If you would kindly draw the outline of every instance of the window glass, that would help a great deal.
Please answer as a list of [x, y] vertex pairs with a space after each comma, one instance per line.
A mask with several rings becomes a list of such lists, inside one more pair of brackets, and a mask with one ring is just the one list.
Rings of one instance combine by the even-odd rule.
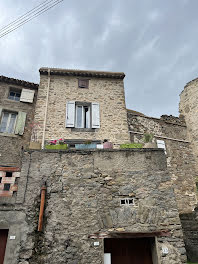
[[8, 124], [9, 113], [5, 113], [4, 111], [3, 115], [0, 128], [0, 132], [6, 132], [7, 122]]
[[17, 115], [16, 113], [7, 112], [3, 112], [3, 114], [0, 126], [0, 132], [5, 133], [14, 133], [15, 123]]
[[90, 128], [90, 108], [87, 106], [85, 106], [84, 109], [84, 113], [85, 119], [84, 117], [85, 123], [84, 127], [86, 128]]
[[74, 127], [79, 128], [90, 128], [90, 106], [82, 105], [84, 106], [80, 105], [77, 105], [76, 108], [76, 126]]
[[7, 97], [11, 100], [20, 101], [21, 91], [16, 89], [10, 89], [9, 96]]
[[76, 124], [77, 128], [82, 128], [82, 113], [83, 107], [81, 106], [77, 106], [76, 120]]
[[16, 116], [17, 115], [13, 113], [11, 114], [10, 115], [10, 121], [8, 125], [8, 129], [7, 132], [9, 133], [13, 133], [14, 132], [14, 128]]

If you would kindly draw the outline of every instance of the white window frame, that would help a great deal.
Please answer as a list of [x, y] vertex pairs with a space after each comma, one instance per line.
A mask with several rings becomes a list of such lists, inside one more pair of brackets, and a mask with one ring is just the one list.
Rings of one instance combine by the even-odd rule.
[[[90, 128], [91, 126], [91, 109], [90, 105], [82, 104], [83, 105], [79, 104], [76, 104], [75, 107], [75, 128], [85, 128], [83, 129]], [[78, 107], [82, 107], [81, 125], [80, 127], [78, 126], [77, 113], [77, 109]], [[88, 109], [88, 126], [86, 127], [84, 126], [85, 122], [85, 107], [89, 108]]]
[[[0, 129], [1, 131], [1, 127], [4, 115], [6, 114], [4, 113], [8, 113], [9, 114], [6, 126], [6, 130], [2, 132], [0, 132], [1, 133], [5, 133], [14, 134], [16, 123], [17, 119], [17, 115], [19, 115], [15, 112], [6, 111], [2, 111], [2, 113], [0, 125]], [[16, 115], [14, 123], [13, 130], [14, 131], [10, 132], [7, 131], [10, 124], [11, 119], [11, 115], [14, 114]]]
[[[10, 87], [9, 92], [8, 99], [16, 102], [20, 102], [21, 95], [22, 91], [21, 89], [18, 89], [14, 87]], [[13, 92], [13, 93], [17, 94], [15, 93], [20, 94], [20, 97], [18, 97], [14, 96], [12, 100], [12, 98], [10, 98], [10, 93]], [[17, 98], [18, 98], [18, 100], [14, 99]]]

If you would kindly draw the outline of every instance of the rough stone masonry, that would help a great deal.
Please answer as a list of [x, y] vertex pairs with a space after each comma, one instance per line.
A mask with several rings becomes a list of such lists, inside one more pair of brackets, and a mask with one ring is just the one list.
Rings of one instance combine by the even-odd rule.
[[[104, 238], [94, 236], [105, 233], [107, 237], [114, 233], [136, 233], [159, 234], [154, 236], [156, 256], [153, 256], [153, 263], [172, 264], [186, 263], [186, 258], [182, 231], [178, 211], [169, 173], [166, 167], [166, 159], [163, 151], [158, 149], [153, 150], [147, 149], [135, 149], [131, 150], [113, 150], [79, 151], [75, 150], [61, 151], [33, 151], [25, 152], [23, 157], [21, 175], [19, 183], [19, 189], [14, 200], [5, 199], [4, 203], [0, 207], [0, 226], [10, 228], [10, 235], [15, 235], [17, 240], [8, 240], [6, 251], [6, 264], [52, 264], [56, 263], [81, 264], [102, 264], [104, 252], [103, 245]], [[40, 197], [40, 189], [43, 181], [47, 182], [47, 192], [43, 232], [37, 232]], [[120, 200], [124, 198], [134, 198], [133, 206], [127, 205], [121, 205]], [[163, 247], [168, 248], [168, 253], [163, 253]], [[99, 246], [94, 246], [94, 242], [99, 242]], [[11, 258], [9, 252], [13, 253]]]

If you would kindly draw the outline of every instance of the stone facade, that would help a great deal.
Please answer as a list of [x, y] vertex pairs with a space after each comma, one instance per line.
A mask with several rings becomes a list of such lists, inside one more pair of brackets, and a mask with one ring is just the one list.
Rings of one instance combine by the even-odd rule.
[[[127, 116], [125, 104], [124, 87], [123, 82], [124, 74], [122, 73], [99, 72], [71, 70], [50, 69], [50, 76], [47, 75], [47, 69], [41, 67], [40, 72], [41, 76], [35, 115], [35, 121], [40, 124], [40, 129], [38, 132], [38, 138], [41, 143], [42, 139], [45, 130], [44, 140], [49, 140], [62, 138], [67, 139], [72, 139], [97, 140], [101, 141], [107, 139], [115, 144], [129, 142], [129, 136], [127, 122]], [[95, 102], [99, 103], [100, 111], [100, 128], [94, 129], [75, 129], [66, 127], [66, 104], [70, 101], [89, 103]], [[89, 85], [88, 89], [78, 88], [78, 78], [84, 78], [89, 79]], [[47, 111], [46, 120], [46, 128], [44, 129], [44, 120], [46, 111]], [[48, 86], [49, 84], [49, 93], [48, 102], [46, 102], [47, 98]]]
[[135, 113], [134, 111], [128, 110], [128, 119], [129, 129], [131, 136], [131, 142], [143, 142], [143, 133], [150, 133], [154, 134], [154, 141], [159, 140], [157, 139], [165, 141], [167, 163], [168, 169], [170, 173], [171, 177], [172, 183], [176, 197], [178, 208], [180, 213], [188, 213], [192, 212], [197, 204], [196, 185], [194, 179], [196, 177], [195, 162], [190, 142], [187, 139], [187, 128], [183, 119], [178, 118], [171, 116], [162, 116], [160, 119], [148, 117], [140, 114]]
[[198, 118], [197, 112], [198, 108], [197, 106], [198, 94], [198, 79], [195, 79], [187, 84], [184, 88], [183, 92], [180, 95], [180, 103], [179, 107], [180, 113], [185, 119], [187, 127], [187, 137], [188, 139], [191, 143], [193, 151], [196, 161], [196, 172], [197, 170], [196, 179], [197, 183], [198, 181], [198, 149], [197, 145], [198, 141], [198, 134], [197, 130]]
[[196, 208], [194, 212], [190, 214], [184, 214], [180, 215], [184, 236], [185, 245], [187, 252], [188, 259], [192, 262], [197, 262], [198, 258], [198, 216], [198, 208]]
[[[38, 86], [37, 84], [27, 82], [11, 78], [3, 77], [5, 76], [0, 76], [0, 110], [2, 110], [0, 114], [0, 122], [1, 124], [2, 114], [4, 110], [17, 113], [21, 111], [27, 114], [24, 131], [23, 135], [17, 135], [13, 133], [0, 133], [0, 166], [11, 166], [20, 167], [21, 161], [22, 152], [22, 148], [28, 148], [31, 136], [31, 128], [30, 124], [32, 123], [34, 116], [34, 112], [36, 101]], [[35, 91], [34, 99], [33, 103], [22, 102], [8, 99], [10, 88], [14, 88], [18, 91], [22, 91], [22, 89], [26, 89]]]
[[[98, 264], [103, 263], [104, 247], [103, 249], [104, 237], [110, 237], [114, 235], [137, 234], [141, 235], [149, 234], [155, 238], [155, 249], [156, 253], [153, 259], [153, 264], [175, 264], [186, 263], [186, 258], [180, 221], [171, 180], [166, 167], [166, 159], [162, 150], [137, 149], [133, 150], [63, 151], [42, 151], [24, 152], [19, 188], [15, 201], [7, 199], [3, 205], [0, 198], [0, 227], [9, 228], [9, 237], [15, 235], [15, 240], [8, 239], [6, 251], [6, 264], [37, 264], [65, 263], [72, 264]], [[40, 198], [40, 190], [43, 180], [47, 185], [47, 194], [43, 228], [43, 232], [37, 232]], [[120, 204], [120, 199], [133, 197], [135, 202], [132, 206]], [[164, 247], [169, 251], [165, 253], [161, 252]], [[12, 260], [8, 255], [13, 249]], [[12, 213], [17, 215], [13, 218]]]

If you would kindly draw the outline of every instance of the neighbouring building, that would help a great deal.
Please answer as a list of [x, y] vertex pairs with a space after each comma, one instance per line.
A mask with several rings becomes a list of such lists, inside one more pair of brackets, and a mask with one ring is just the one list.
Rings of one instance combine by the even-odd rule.
[[[7, 188], [8, 181], [16, 191], [9, 195], [9, 190], [5, 189], [0, 197], [0, 257], [0, 264], [49, 264], [53, 263], [84, 264], [115, 264], [119, 263], [166, 264], [177, 264], [186, 263], [186, 246], [188, 259], [197, 261], [196, 248], [198, 244], [196, 179], [197, 175], [196, 144], [192, 143], [195, 138], [188, 136], [192, 131], [185, 116], [178, 118], [164, 115], [160, 119], [149, 117], [138, 112], [126, 109], [123, 83], [124, 73], [59, 69], [51, 68], [40, 68], [40, 88], [35, 84], [3, 77], [0, 106], [2, 110], [0, 127], [7, 131], [0, 131], [0, 136], [5, 140], [1, 142], [4, 155], [8, 152], [7, 156], [2, 157], [0, 172], [1, 188]], [[120, 144], [133, 142], [142, 143], [144, 133], [154, 134], [153, 142], [156, 142], [156, 149], [120, 149]], [[113, 144], [114, 149], [79, 150], [74, 148], [80, 143], [100, 145], [106, 140]], [[46, 145], [60, 139], [70, 147], [66, 150], [48, 150]], [[42, 150], [28, 149], [30, 141], [42, 145]], [[17, 147], [6, 148], [8, 138], [13, 138]], [[46, 199], [43, 223], [42, 218], [44, 198]], [[11, 132], [9, 133], [9, 124], [13, 124]], [[20, 86], [20, 94], [15, 93]], [[19, 130], [23, 134], [16, 135]], [[16, 121], [12, 123], [14, 116]]]
[[0, 166], [5, 166], [20, 167], [21, 161], [21, 149], [29, 146], [31, 135], [31, 127], [34, 117], [34, 112], [36, 101], [38, 86], [37, 84], [3, 76], [0, 76]]
[[0, 76], [0, 196], [8, 196], [12, 197], [17, 190], [17, 186], [20, 175], [21, 160], [23, 152], [23, 149], [25, 149], [29, 146], [31, 135], [32, 128], [32, 124], [34, 117], [34, 112], [36, 101], [38, 86], [37, 84], [3, 76]]
[[125, 76], [124, 73], [88, 71], [40, 68], [40, 83], [36, 108], [35, 115], [35, 122], [40, 124], [38, 131], [38, 139], [43, 145], [46, 141], [54, 139], [64, 138], [68, 144], [73, 144], [89, 140], [93, 142], [103, 142], [104, 138], [114, 143], [114, 145], [129, 142], [129, 138], [126, 107], [125, 105], [124, 86], [123, 80]]

